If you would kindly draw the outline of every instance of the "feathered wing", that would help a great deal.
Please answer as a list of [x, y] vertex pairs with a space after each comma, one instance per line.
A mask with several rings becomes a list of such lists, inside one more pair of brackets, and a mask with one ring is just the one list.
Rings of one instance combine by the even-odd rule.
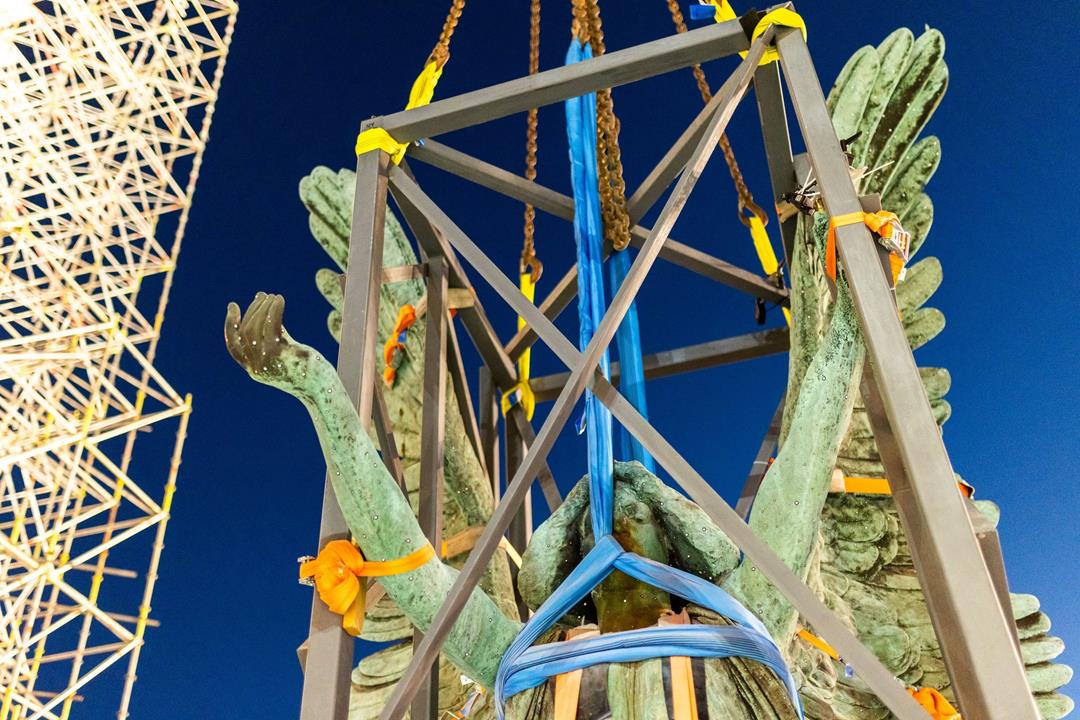
[[[322, 269], [315, 275], [316, 286], [331, 306], [327, 326], [335, 339], [340, 339], [344, 271], [348, 262], [348, 248], [356, 174], [349, 170], [334, 171], [318, 166], [300, 182], [300, 197], [309, 212], [309, 230], [339, 269]], [[367, 608], [362, 638], [373, 642], [404, 641], [364, 658], [354, 671], [351, 719], [376, 718], [411, 658], [412, 625], [388, 596]], [[449, 537], [471, 528], [484, 525], [495, 507], [492, 489], [469, 440], [452, 386], [447, 382], [445, 445], [444, 537]], [[425, 318], [421, 316], [408, 332], [393, 387], [382, 386], [403, 466], [410, 501], [415, 510], [418, 503], [421, 406]], [[416, 278], [381, 285], [378, 330], [377, 372], [381, 378], [383, 344], [392, 334], [400, 306], [419, 303], [425, 294], [424, 283]], [[509, 618], [518, 616], [505, 553], [500, 548], [480, 584]], [[416, 254], [397, 219], [388, 208], [385, 222], [384, 267], [416, 265]], [[460, 682], [460, 672], [444, 659], [441, 671], [440, 708], [459, 709], [465, 702], [471, 689]], [[447, 560], [452, 566], [462, 565], [468, 553]]]
[[[827, 100], [839, 137], [849, 139], [854, 167], [867, 170], [858, 188], [862, 194], [880, 193], [884, 209], [895, 212], [912, 236], [913, 254], [922, 247], [933, 221], [933, 204], [924, 190], [940, 160], [940, 144], [936, 137], [917, 138], [944, 95], [948, 76], [941, 33], [929, 29], [916, 39], [910, 31], [901, 28], [877, 47], [862, 47], [846, 64]], [[857, 633], [903, 682], [950, 691], [948, 678], [894, 502], [887, 496], [832, 494], [823, 510], [819, 578], [822, 590], [832, 604], [849, 616]], [[1049, 636], [1050, 623], [1034, 596], [1014, 594], [1012, 606], [1020, 633], [1022, 652], [1036, 702], [1045, 719], [1061, 718], [1070, 713], [1074, 702], [1057, 691], [1071, 679], [1071, 668], [1052, 662], [1065, 649], [1061, 639]], [[896, 291], [907, 339], [914, 351], [931, 340], [944, 329], [945, 319], [940, 310], [925, 306], [942, 282], [942, 268], [937, 258], [929, 257], [910, 264]], [[884, 472], [864, 405], [859, 398], [839, 454], [838, 467], [847, 476], [884, 477]], [[819, 707], [819, 718], [883, 718], [889, 714], [859, 680], [826, 673], [832, 677], [818, 683], [817, 697], [834, 682], [828, 713]], [[945, 399], [952, 381], [946, 368], [924, 367], [919, 370], [939, 426], [948, 420], [952, 409]], [[977, 501], [980, 510], [996, 523], [998, 508], [988, 501]], [[799, 226], [805, 243], [813, 224], [803, 221]]]

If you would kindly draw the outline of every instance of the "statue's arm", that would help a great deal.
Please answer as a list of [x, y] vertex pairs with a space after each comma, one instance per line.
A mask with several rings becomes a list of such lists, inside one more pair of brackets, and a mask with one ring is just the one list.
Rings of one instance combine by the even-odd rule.
[[[314, 349], [293, 341], [282, 325], [284, 301], [280, 296], [259, 294], [242, 318], [238, 306], [230, 303], [225, 324], [226, 343], [232, 357], [257, 381], [279, 388], [300, 400], [312, 417], [337, 498], [354, 539], [366, 559], [380, 561], [391, 560], [406, 556], [427, 542], [407, 502], [378, 455], [332, 365]], [[445, 642], [444, 651], [470, 677], [490, 688], [493, 684], [499, 660], [519, 629], [519, 624], [507, 619], [483, 591], [475, 589]], [[381, 578], [383, 586], [415, 626], [425, 631], [456, 578], [457, 571], [435, 559], [407, 574]]]
[[[841, 280], [826, 334], [806, 371], [794, 410], [787, 439], [767, 473], [756, 497], [749, 524], [760, 538], [766, 541], [794, 572], [805, 580], [812, 553], [816, 545], [821, 516], [840, 444], [850, 420], [857, 384], [861, 376], [864, 349], [853, 304], [845, 283]], [[796, 611], [750, 562], [744, 561], [732, 577], [730, 587], [749, 609], [757, 614], [779, 642], [784, 644], [794, 631]]]

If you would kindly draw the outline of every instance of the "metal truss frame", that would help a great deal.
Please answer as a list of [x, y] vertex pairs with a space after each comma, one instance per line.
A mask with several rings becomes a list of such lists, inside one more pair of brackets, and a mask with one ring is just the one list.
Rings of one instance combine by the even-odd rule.
[[[587, 386], [672, 477], [851, 666], [899, 719], [918, 720], [926, 716], [889, 671], [744, 522], [747, 509], [774, 443], [783, 405], [782, 400], [751, 472], [738, 510], [732, 509], [649, 422], [596, 369], [600, 357], [656, 259], [662, 258], [757, 297], [783, 303], [788, 293], [764, 279], [671, 239], [670, 233], [739, 101], [753, 83], [775, 199], [796, 185], [792, 155], [781, 78], [786, 84], [827, 213], [836, 216], [862, 210], [808, 50], [799, 31], [772, 27], [751, 45], [744, 28], [756, 25], [757, 13], [368, 121], [362, 127], [381, 127], [400, 142], [410, 142], [744, 51], [745, 59], [628, 200], [633, 223], [675, 183], [653, 227], [633, 226], [632, 236], [639, 253], [587, 348], [581, 351], [551, 322], [576, 294], [576, 269], [570, 269], [542, 303], [535, 306], [417, 184], [406, 163], [396, 167], [382, 151], [359, 156], [339, 359], [341, 376], [364, 419], [372, 417], [372, 397], [377, 394], [374, 361], [378, 286], [382, 279], [383, 220], [389, 190], [426, 258], [429, 310], [447, 306], [440, 293], [466, 291], [472, 300], [458, 315], [482, 358], [479, 436], [483, 461], [498, 489], [497, 396], [517, 383], [513, 359], [539, 338], [566, 364], [568, 373], [534, 380], [541, 397], [555, 402], [537, 434], [515, 406], [506, 418], [506, 487], [493, 514], [427, 632], [414, 643], [412, 661], [382, 713], [383, 720], [400, 720], [411, 704], [413, 717], [434, 717], [431, 674], [442, 643], [503, 536], [518, 523], [533, 481], [539, 479], [551, 504], [559, 501], [546, 469], [546, 456]], [[887, 257], [862, 224], [837, 228], [837, 246], [858, 313], [868, 358], [863, 387], [874, 431], [951, 679], [966, 717], [1036, 720], [1037, 716], [1008, 614], [983, 556], [901, 326], [883, 264]], [[315, 598], [300, 718], [345, 720], [353, 646], [337, 619]], [[407, 155], [565, 219], [572, 219], [573, 199], [427, 138]], [[444, 346], [445, 321], [429, 314], [424, 396], [421, 521], [432, 540], [438, 540], [438, 489], [441, 458], [438, 410], [442, 390], [444, 360], [429, 355]], [[787, 331], [778, 330], [725, 339], [646, 358], [646, 373], [657, 376], [784, 351]], [[490, 324], [461, 261], [467, 263], [528, 325], [503, 346]], [[348, 535], [345, 523], [327, 483], [320, 542]], [[792, 219], [780, 224], [785, 251], [790, 256], [795, 230]], [[776, 48], [781, 62], [758, 66], [767, 45]], [[378, 433], [388, 459], [395, 457], [385, 432]], [[376, 426], [388, 424], [376, 406]], [[451, 379], [462, 372], [451, 363]]]

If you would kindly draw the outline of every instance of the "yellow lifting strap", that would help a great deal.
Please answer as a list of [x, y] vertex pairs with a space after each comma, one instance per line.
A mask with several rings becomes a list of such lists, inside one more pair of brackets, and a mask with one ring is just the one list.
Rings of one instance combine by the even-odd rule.
[[[908, 687], [907, 692], [928, 714], [932, 720], [962, 720], [960, 714], [938, 690], [926, 687], [920, 688]], [[835, 661], [842, 662], [842, 660], [834, 648], [821, 638], [801, 627], [797, 633], [798, 637], [827, 655]]]
[[[375, 150], [381, 150], [387, 152], [395, 164], [400, 164], [410, 144], [397, 142], [387, 131], [381, 128], [371, 128], [361, 132], [357, 137], [355, 149], [357, 156]], [[443, 65], [432, 59], [425, 66], [414, 82], [410, 91], [409, 99], [405, 109], [409, 110], [429, 104], [433, 96], [435, 88], [442, 73]]]
[[[746, 219], [754, 246], [763, 270], [767, 276], [774, 276], [779, 270], [779, 264], [763, 220], [755, 213], [751, 213]], [[786, 322], [790, 327], [791, 321], [790, 309], [784, 306], [783, 311]]]
[[832, 281], [836, 282], [836, 253], [835, 232], [836, 228], [855, 224], [864, 223], [871, 232], [876, 233], [883, 243], [890, 251], [890, 266], [893, 286], [899, 281], [910, 252], [910, 234], [903, 228], [896, 214], [886, 211], [872, 212], [857, 212], [831, 217], [829, 221], [825, 258], [825, 273]]
[[315, 558], [304, 561], [300, 567], [300, 577], [302, 582], [311, 580], [322, 600], [332, 612], [343, 615], [342, 626], [353, 637], [359, 636], [363, 626], [365, 607], [366, 588], [360, 577], [379, 577], [403, 574], [417, 569], [435, 557], [434, 548], [428, 543], [404, 557], [388, 561], [366, 561], [357, 547], [347, 540], [335, 540], [326, 544]]
[[[724, 136], [721, 141], [722, 147], [726, 147], [725, 158], [728, 163], [739, 194], [739, 218], [747, 227], [764, 273], [768, 276], [775, 276], [779, 270], [779, 264], [766, 228], [767, 218], [766, 214], [753, 200], [735, 161], [733, 153]], [[710, 0], [709, 4], [715, 7], [714, 18], [717, 23], [727, 22], [739, 19], [728, 0]], [[782, 14], [768, 13], [761, 19], [754, 31], [753, 38], [759, 37], [770, 24], [785, 25], [796, 20]], [[685, 32], [685, 26], [676, 5], [669, 0], [669, 4], [678, 32]], [[704, 99], [708, 101], [709, 94], [704, 76], [697, 66], [695, 73]], [[795, 18], [806, 36], [805, 26], [798, 15], [790, 11], [785, 11]], [[792, 321], [789, 308], [783, 308], [785, 319], [789, 327]], [[768, 50], [765, 57], [772, 53], [773, 60], [777, 59], [775, 50]], [[748, 53], [743, 51], [742, 57], [746, 57]], [[748, 215], [743, 214], [744, 210], [750, 211]], [[763, 57], [762, 64], [767, 64]]]
[[[769, 12], [762, 16], [752, 32], [750, 38], [751, 43], [763, 34], [768, 27], [774, 25], [799, 29], [805, 41], [807, 37], [807, 30], [805, 22], [797, 12], [786, 8], [779, 8]], [[709, 4], [715, 6], [714, 18], [717, 23], [727, 22], [739, 19], [728, 0], [710, 0]], [[765, 51], [759, 64], [763, 66], [777, 61], [779, 56], [775, 48], [770, 48]], [[745, 59], [749, 53], [745, 51], [740, 53], [741, 57]]]
[[[528, 420], [532, 419], [536, 404], [535, 395], [531, 389], [530, 382], [531, 349], [527, 346], [517, 359], [518, 377], [518, 383], [505, 392], [500, 403], [504, 417], [516, 401], [520, 403]], [[519, 276], [519, 287], [522, 293], [530, 303], [534, 303], [535, 293], [535, 283], [532, 271], [522, 271]], [[517, 323], [517, 327], [519, 331], [526, 327], [526, 321], [519, 315]]]

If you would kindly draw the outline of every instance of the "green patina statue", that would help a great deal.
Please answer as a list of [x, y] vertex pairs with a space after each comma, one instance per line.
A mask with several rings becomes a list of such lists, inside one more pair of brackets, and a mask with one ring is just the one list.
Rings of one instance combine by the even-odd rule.
[[[881, 463], [858, 388], [865, 356], [852, 304], [841, 274], [833, 299], [822, 269], [827, 221], [810, 199], [800, 215], [791, 272], [791, 346], [787, 397], [778, 455], [764, 478], [750, 517], [751, 526], [850, 626], [902, 682], [952, 692], [894, 503], [889, 496], [831, 492], [836, 475], [884, 477]], [[244, 315], [230, 304], [225, 327], [228, 350], [253, 378], [297, 397], [311, 414], [339, 501], [355, 541], [369, 560], [389, 560], [408, 555], [426, 542], [416, 521], [424, 318], [410, 328], [394, 382], [384, 393], [405, 471], [406, 493], [392, 480], [331, 365], [316, 351], [291, 339], [282, 324], [284, 299], [260, 293]], [[615, 464], [614, 532], [624, 548], [719, 583], [764, 621], [786, 656], [800, 687], [806, 717], [818, 720], [880, 720], [890, 713], [857, 677], [847, 677], [841, 664], [799, 637], [800, 617], [697, 506], [633, 462]], [[940, 146], [935, 137], [916, 140], [946, 91], [947, 77], [941, 33], [898, 30], [877, 47], [864, 47], [849, 60], [828, 99], [835, 127], [847, 144], [861, 195], [877, 194], [911, 234], [913, 253], [921, 247], [930, 228], [934, 208], [923, 190], [938, 165]], [[457, 620], [444, 646], [439, 702], [446, 712], [470, 707], [470, 718], [493, 718], [490, 696], [476, 689], [492, 687], [500, 658], [520, 628], [507, 556], [500, 549]], [[365, 658], [355, 670], [351, 712], [354, 719], [375, 718], [409, 662], [413, 627], [426, 630], [465, 558], [465, 554], [381, 580], [387, 594], [368, 608], [362, 638], [396, 643]], [[532, 537], [517, 578], [517, 593], [532, 608], [539, 606], [592, 546], [587, 482], [583, 479]], [[652, 626], [683, 610], [691, 623], [723, 624], [727, 620], [615, 572], [540, 642], [559, 640], [572, 627], [594, 623], [602, 633]], [[606, 666], [584, 674], [578, 717], [667, 718], [669, 685], [660, 660]], [[751, 661], [725, 659], [702, 662], [704, 706], [709, 717], [748, 720], [795, 717], [781, 682], [768, 670]], [[494, 498], [448, 382], [446, 407], [444, 536], [482, 526], [493, 510]], [[1073, 702], [1057, 691], [1071, 679], [1071, 668], [1052, 662], [1064, 650], [1033, 595], [1013, 595], [1013, 608], [1032, 691], [1043, 717], [1054, 720], [1071, 713]], [[317, 167], [299, 186], [312, 233], [339, 267], [346, 268], [354, 175]], [[941, 263], [930, 257], [911, 265], [897, 287], [897, 302], [913, 350], [932, 339], [945, 327], [942, 312], [924, 306], [942, 281]], [[418, 279], [384, 283], [378, 312], [380, 344], [393, 332], [399, 306], [420, 301], [425, 289]], [[511, 698], [508, 718], [552, 718], [553, 690], [550, 683]], [[948, 420], [949, 373], [941, 367], [920, 369], [938, 423]], [[385, 266], [415, 264], [416, 256], [395, 217], [387, 212]], [[342, 297], [340, 273], [321, 269], [315, 283], [332, 306], [328, 328], [338, 338]], [[997, 507], [977, 500], [978, 509], [996, 524]]]

